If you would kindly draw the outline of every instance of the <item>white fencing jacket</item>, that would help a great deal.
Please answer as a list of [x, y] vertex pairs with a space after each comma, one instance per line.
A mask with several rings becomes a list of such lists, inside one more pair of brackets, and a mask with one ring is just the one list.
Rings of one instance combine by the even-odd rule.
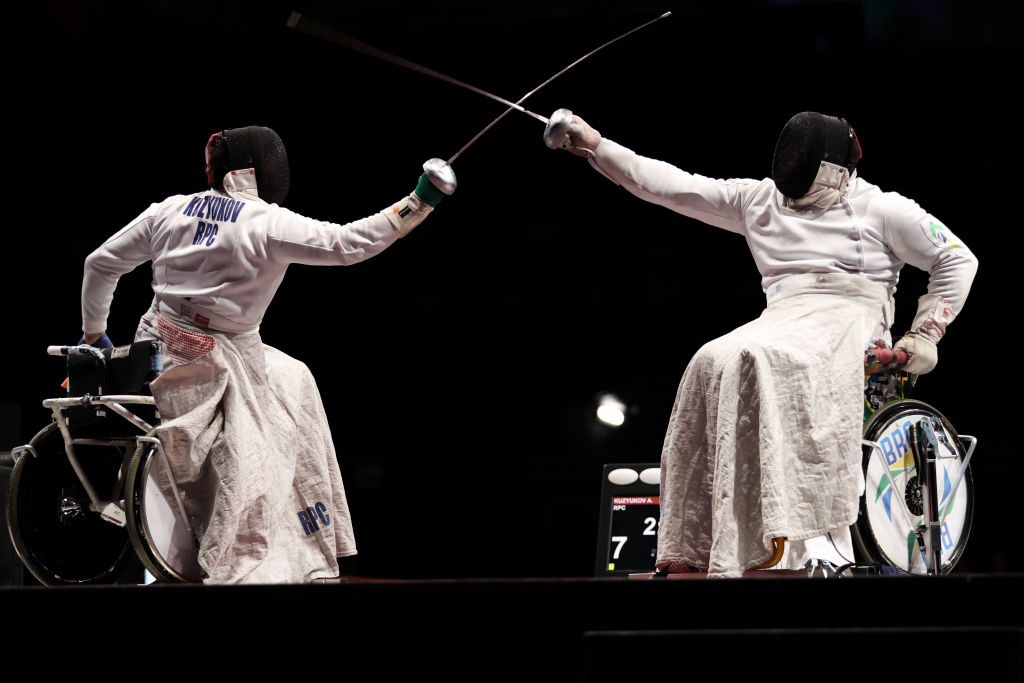
[[307, 218], [280, 206], [261, 201], [250, 194], [212, 189], [200, 193], [173, 196], [154, 204], [98, 248], [86, 260], [82, 294], [83, 332], [96, 333], [106, 330], [108, 313], [118, 279], [146, 261], [152, 261], [154, 310], [162, 304], [181, 317], [203, 327], [230, 333], [256, 331], [290, 264], [348, 265], [373, 257], [398, 239], [400, 233], [382, 212], [343, 225]]
[[767, 294], [785, 276], [808, 273], [854, 273], [880, 284], [894, 295], [902, 267], [907, 263], [929, 273], [928, 292], [919, 305], [919, 314], [932, 311], [936, 301], [945, 300], [950, 307], [947, 323], [962, 309], [978, 266], [976, 257], [944, 224], [910, 199], [893, 192], [885, 192], [855, 174], [850, 180], [845, 195], [829, 209], [793, 211], [770, 179], [755, 180], [745, 179], [717, 180], [683, 171], [663, 161], [643, 157], [609, 139], [601, 140], [591, 165], [633, 194], [681, 214], [744, 236], [761, 276], [762, 287]]

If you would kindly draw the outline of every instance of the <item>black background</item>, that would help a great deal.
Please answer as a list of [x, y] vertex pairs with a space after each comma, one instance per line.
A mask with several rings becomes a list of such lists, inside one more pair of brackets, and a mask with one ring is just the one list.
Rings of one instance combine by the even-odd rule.
[[[807, 108], [846, 116], [864, 145], [863, 177], [913, 198], [946, 223], [979, 257], [980, 269], [967, 306], [940, 347], [940, 367], [922, 379], [914, 396], [938, 406], [960, 432], [980, 439], [974, 466], [978, 510], [962, 571], [1020, 570], [1024, 565], [1014, 501], [1021, 483], [1018, 394], [1019, 233], [1016, 163], [1021, 157], [1018, 18], [1008, 4], [989, 2], [607, 2], [582, 0], [485, 2], [162, 2], [48, 2], [6, 24], [7, 124], [4, 376], [0, 383], [5, 449], [26, 441], [48, 418], [39, 401], [57, 394], [63, 364], [45, 355], [46, 345], [78, 341], [82, 263], [89, 252], [155, 200], [203, 189], [203, 145], [214, 130], [259, 123], [279, 131], [289, 150], [293, 187], [285, 205], [307, 216], [345, 223], [377, 211], [411, 191], [425, 160], [447, 159], [504, 110], [503, 104], [286, 28], [292, 9], [380, 48], [514, 101], [603, 42], [667, 11], [673, 15], [596, 54], [534, 95], [524, 106], [543, 115], [567, 106], [612, 140], [703, 175], [765, 177], [777, 133], [792, 114]], [[544, 147], [541, 122], [513, 112], [453, 163], [460, 187], [424, 224], [378, 257], [350, 268], [292, 267], [260, 330], [265, 341], [308, 363], [319, 382], [349, 493], [360, 551], [353, 573], [398, 578], [592, 576], [602, 464], [657, 461], [676, 386], [689, 357], [702, 343], [756, 317], [764, 304], [757, 271], [742, 239], [645, 203], [609, 183], [579, 158]], [[109, 321], [114, 343], [128, 342], [151, 296], [146, 265], [121, 280]], [[895, 334], [906, 330], [926, 276], [907, 266], [901, 279]], [[593, 418], [598, 393], [612, 390], [632, 407], [620, 430], [603, 429]]]

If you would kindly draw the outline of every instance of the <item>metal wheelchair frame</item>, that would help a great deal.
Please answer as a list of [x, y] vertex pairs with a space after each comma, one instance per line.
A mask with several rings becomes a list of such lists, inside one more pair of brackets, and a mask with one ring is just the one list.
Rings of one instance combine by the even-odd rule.
[[[155, 427], [130, 409], [132, 405], [156, 407], [152, 396], [137, 394], [86, 395], [47, 399], [41, 404], [51, 412], [56, 429], [60, 432], [67, 461], [88, 497], [88, 503], [65, 496], [61, 492], [56, 511], [60, 524], [69, 523], [86, 514], [96, 514], [104, 521], [118, 527], [128, 527], [129, 539], [138, 558], [158, 581], [187, 580], [155, 564], [144, 550], [148, 548], [146, 533], [139, 528], [145, 524], [145, 511], [135, 509], [135, 501], [128, 499], [128, 483], [134, 463], [138, 463], [140, 471], [154, 454], [166, 472], [170, 473], [170, 465], [159, 439], [154, 436]], [[112, 490], [105, 496], [91, 479], [76, 448], [84, 446], [108, 447], [124, 449]], [[15, 549], [29, 571], [44, 583], [63, 583], [48, 567], [44, 568], [31, 556], [33, 551], [21, 536], [18, 505], [21, 497], [12, 485], [8, 505], [8, 526]], [[100, 420], [111, 420], [107, 410], [119, 416], [127, 423], [124, 436], [115, 426], [112, 437], [76, 436], [68, 418], [68, 411], [77, 408], [92, 408]], [[25, 464], [20, 462], [24, 457], [38, 459], [42, 457], [33, 444], [48, 432], [48, 425], [28, 444], [11, 449], [13, 463], [12, 484], [20, 477]], [[194, 540], [195, 534], [184, 506], [182, 496], [172, 476], [167, 476], [166, 481], [170, 488], [178, 519]], [[104, 356], [99, 350], [86, 346], [71, 347], [49, 347], [50, 355], [88, 354], [98, 359], [102, 370], [106, 369]], [[87, 579], [66, 581], [70, 583], [92, 583]], [[139, 434], [130, 434], [129, 427], [137, 429]], [[157, 425], [160, 416], [154, 409]], [[133, 450], [134, 457], [127, 456]]]

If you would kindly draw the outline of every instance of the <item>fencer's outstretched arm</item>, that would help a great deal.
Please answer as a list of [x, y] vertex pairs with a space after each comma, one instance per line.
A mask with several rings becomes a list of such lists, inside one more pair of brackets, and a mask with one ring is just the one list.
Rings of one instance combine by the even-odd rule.
[[580, 117], [561, 109], [552, 114], [551, 120], [562, 122], [557, 128], [550, 125], [545, 134], [545, 143], [550, 147], [564, 150], [587, 159], [598, 172], [639, 198], [708, 224], [740, 234], [745, 234], [744, 208], [745, 196], [740, 185], [733, 181], [727, 182], [684, 171], [666, 162], [642, 156], [613, 141], [603, 137]]
[[[424, 173], [411, 193], [381, 211], [343, 225], [308, 218], [275, 204], [264, 203], [250, 188], [234, 185], [252, 174], [225, 175], [225, 195], [211, 192], [174, 196], [153, 205], [99, 247], [85, 261], [82, 292], [83, 332], [91, 337], [105, 331], [110, 308], [119, 278], [147, 261], [152, 261], [155, 295], [170, 300], [185, 300], [209, 309], [219, 302], [232, 301], [234, 321], [243, 326], [257, 326], [289, 264], [326, 265], [350, 265], [373, 257], [420, 224], [446, 194], [433, 184]], [[218, 231], [210, 216], [237, 229]], [[236, 207], [231, 217], [225, 207], [229, 202]], [[205, 222], [211, 230], [197, 233], [196, 222], [202, 231]], [[454, 175], [447, 190], [454, 191]]]
[[[813, 272], [806, 266], [794, 265], [788, 254], [789, 244], [780, 242], [781, 251], [756, 240], [759, 234], [756, 224], [750, 223], [747, 209], [767, 193], [776, 194], [775, 184], [749, 179], [716, 180], [684, 171], [663, 161], [644, 157], [604, 137], [581, 118], [564, 109], [556, 111], [545, 133], [545, 142], [550, 148], [563, 149], [586, 159], [596, 170], [637, 197], [695, 219], [746, 236], [761, 270], [763, 279], [793, 272]], [[977, 269], [977, 259], [964, 244], [939, 221], [908, 198], [865, 184], [857, 202], [868, 224], [878, 231], [871, 236], [878, 248], [864, 268], [873, 271], [868, 277], [895, 287], [894, 277], [905, 262], [929, 273], [928, 293], [919, 299], [913, 326], [895, 345], [907, 351], [911, 362], [903, 369], [916, 375], [931, 371], [937, 363], [936, 345], [946, 328], [962, 309]], [[844, 244], [834, 244], [837, 258], [843, 252]], [[859, 250], [850, 263], [865, 259]]]

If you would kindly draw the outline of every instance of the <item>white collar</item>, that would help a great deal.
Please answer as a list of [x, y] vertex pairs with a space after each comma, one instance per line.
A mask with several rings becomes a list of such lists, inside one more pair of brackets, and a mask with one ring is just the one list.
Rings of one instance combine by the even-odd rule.
[[236, 170], [226, 173], [223, 180], [223, 185], [225, 193], [237, 200], [256, 201], [262, 201], [258, 195], [257, 186], [254, 168]]
[[802, 197], [795, 199], [785, 197], [784, 204], [787, 208], [797, 211], [806, 211], [814, 209], [828, 209], [840, 199], [846, 196], [849, 182], [856, 172], [852, 176], [846, 168], [830, 162], [821, 161], [817, 174], [809, 190]]

